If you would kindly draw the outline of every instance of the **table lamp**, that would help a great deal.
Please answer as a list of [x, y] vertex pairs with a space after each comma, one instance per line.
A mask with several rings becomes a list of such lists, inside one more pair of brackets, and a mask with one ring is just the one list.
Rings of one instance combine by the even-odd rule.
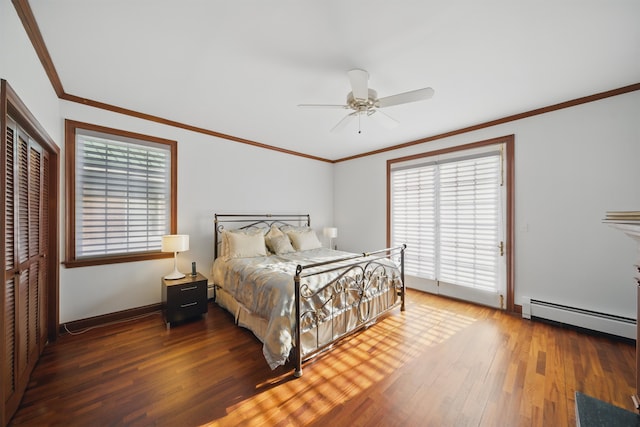
[[163, 235], [162, 238], [162, 245], [161, 252], [174, 252], [174, 271], [163, 278], [169, 280], [181, 279], [186, 275], [178, 271], [177, 266], [177, 253], [187, 251], [189, 248], [189, 235]]
[[333, 227], [326, 227], [323, 229], [323, 233], [325, 237], [329, 238], [329, 248], [333, 250], [333, 239], [337, 237], [338, 236], [338, 232], [337, 228]]

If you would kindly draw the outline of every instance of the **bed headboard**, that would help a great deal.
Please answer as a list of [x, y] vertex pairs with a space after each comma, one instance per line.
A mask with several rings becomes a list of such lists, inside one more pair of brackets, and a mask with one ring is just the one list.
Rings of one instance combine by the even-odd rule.
[[222, 231], [226, 229], [237, 229], [264, 228], [265, 232], [274, 224], [278, 226], [284, 225], [301, 226], [311, 226], [309, 214], [220, 214], [216, 213], [214, 216], [214, 260], [218, 257], [219, 248], [221, 241]]

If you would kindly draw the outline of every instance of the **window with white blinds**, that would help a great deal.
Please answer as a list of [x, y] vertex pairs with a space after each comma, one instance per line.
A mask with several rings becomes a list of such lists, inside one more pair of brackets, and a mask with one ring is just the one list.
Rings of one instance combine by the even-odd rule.
[[73, 250], [73, 261], [112, 259], [122, 256], [121, 261], [132, 260], [131, 255], [143, 255], [151, 253], [160, 253], [162, 235], [172, 234], [172, 214], [175, 201], [172, 192], [175, 144], [141, 139], [76, 127], [73, 150], [75, 166], [74, 170], [73, 195], [74, 205], [72, 209], [74, 227]]
[[501, 220], [501, 155], [499, 150], [472, 156], [433, 161], [424, 158], [420, 163], [397, 164], [392, 166], [390, 179], [391, 189], [391, 233], [393, 245], [406, 243], [408, 247], [405, 262], [406, 273], [418, 277], [495, 292], [499, 279], [499, 247]]

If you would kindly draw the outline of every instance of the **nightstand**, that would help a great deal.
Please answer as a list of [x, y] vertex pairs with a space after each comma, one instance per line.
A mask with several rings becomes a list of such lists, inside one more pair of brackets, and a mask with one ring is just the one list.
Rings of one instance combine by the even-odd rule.
[[207, 315], [208, 307], [207, 289], [208, 279], [198, 272], [195, 277], [188, 273], [184, 278], [172, 280], [162, 279], [162, 302], [166, 325], [169, 330], [171, 323], [179, 322], [198, 316]]

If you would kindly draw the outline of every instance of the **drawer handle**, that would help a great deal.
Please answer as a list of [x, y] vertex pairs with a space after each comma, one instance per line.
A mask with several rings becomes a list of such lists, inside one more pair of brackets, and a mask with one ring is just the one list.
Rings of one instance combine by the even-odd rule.
[[197, 289], [197, 286], [192, 286], [190, 287], [180, 288], [180, 291], [185, 291]]
[[183, 308], [196, 305], [199, 303], [196, 302], [192, 302], [192, 303], [183, 304], [182, 303], [181, 308]]

